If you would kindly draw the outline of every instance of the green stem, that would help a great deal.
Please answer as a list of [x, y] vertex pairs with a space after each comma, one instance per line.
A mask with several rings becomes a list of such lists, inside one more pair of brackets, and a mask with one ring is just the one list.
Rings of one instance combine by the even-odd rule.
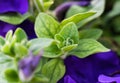
[[33, 15], [34, 14], [34, 10], [33, 9], [34, 5], [32, 4], [34, 4], [32, 0], [30, 0], [30, 4], [29, 2], [30, 6], [30, 10], [29, 8], [31, 14]]
[[36, 7], [39, 13], [40, 12], [44, 12], [45, 11], [43, 5], [43, 1], [41, 0], [33, 0]]

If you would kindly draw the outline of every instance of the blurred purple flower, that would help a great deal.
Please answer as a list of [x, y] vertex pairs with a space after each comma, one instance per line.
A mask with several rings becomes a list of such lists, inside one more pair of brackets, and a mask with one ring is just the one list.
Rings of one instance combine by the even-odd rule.
[[[118, 57], [113, 51], [109, 51], [111, 52], [98, 53], [90, 56], [83, 59], [78, 58], [74, 56], [70, 56], [66, 58], [64, 62], [66, 66], [66, 72], [63, 78], [61, 80], [60, 79], [58, 83], [71, 83], [70, 80], [71, 80], [75, 82], [73, 83], [98, 83], [98, 79], [99, 75], [103, 74], [109, 76], [113, 73], [120, 70], [119, 58]], [[68, 80], [70, 81], [64, 82], [67, 80]], [[67, 77], [68, 79], [66, 79], [66, 75]], [[120, 81], [118, 82], [120, 83]], [[69, 75], [69, 78], [68, 77]]]
[[74, 5], [84, 6], [88, 6], [89, 5], [91, 0], [80, 0], [78, 1], [72, 1], [64, 3], [57, 7], [55, 10], [56, 17], [57, 17], [59, 21], [62, 21], [65, 17], [65, 15], [69, 8]]
[[10, 12], [16, 12], [22, 14], [26, 13], [28, 10], [28, 5], [29, 7], [28, 2], [28, 0], [0, 0], [0, 14]]
[[25, 31], [27, 34], [29, 39], [35, 38], [36, 36], [34, 30], [34, 24], [28, 20], [25, 20], [22, 24], [18, 25], [14, 25], [10, 24], [0, 21], [0, 35], [4, 37], [6, 33], [10, 30], [16, 31], [14, 30], [18, 27], [21, 27], [24, 31], [25, 29]]
[[20, 60], [18, 65], [19, 71], [19, 75], [21, 80], [23, 81], [27, 81], [31, 80], [32, 77], [40, 61], [40, 59], [42, 55], [42, 53], [39, 55], [33, 56], [35, 55], [29, 54], [31, 55], [27, 57], [22, 59], [23, 60]]

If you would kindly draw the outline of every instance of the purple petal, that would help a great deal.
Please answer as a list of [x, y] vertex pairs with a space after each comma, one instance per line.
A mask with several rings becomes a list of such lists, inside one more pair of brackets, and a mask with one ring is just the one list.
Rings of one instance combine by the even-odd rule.
[[119, 58], [117, 57], [116, 53], [115, 53], [112, 51], [108, 52], [98, 53], [82, 59], [79, 58], [74, 56], [70, 56], [65, 59], [66, 71], [65, 75], [60, 81], [65, 79], [63, 78], [67, 75], [68, 75], [78, 83], [94, 83], [98, 82], [98, 76], [101, 74], [109, 75], [116, 71], [120, 70]]
[[28, 0], [0, 0], [0, 13], [3, 14], [1, 13], [13, 12], [17, 12], [21, 14], [23, 14], [27, 12], [28, 10]]
[[111, 77], [103, 75], [100, 75], [98, 79], [99, 82], [102, 83], [111, 83], [115, 82], [116, 83], [120, 83], [120, 77]]

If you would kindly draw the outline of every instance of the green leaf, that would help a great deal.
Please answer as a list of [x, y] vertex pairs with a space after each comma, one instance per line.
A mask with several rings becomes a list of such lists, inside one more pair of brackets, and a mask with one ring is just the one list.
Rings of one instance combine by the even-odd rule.
[[[24, 47], [19, 47], [19, 48], [15, 47], [15, 43], [21, 43], [22, 44], [25, 43], [25, 41], [27, 41], [27, 36], [26, 33], [21, 28], [17, 28], [17, 29], [12, 37], [12, 31], [10, 31], [7, 33], [7, 35], [6, 35], [6, 43], [4, 44], [4, 46], [2, 46], [1, 50], [3, 53], [8, 54], [9, 56], [15, 56], [15, 53], [13, 53], [17, 51], [18, 53], [20, 53], [20, 54], [25, 54], [21, 52], [22, 53], [18, 52], [18, 49], [19, 49], [19, 51], [21, 50], [21, 51], [24, 51], [25, 52], [25, 49], [27, 51], [27, 48]], [[15, 47], [15, 48], [14, 47]], [[22, 55], [21, 56], [22, 56]]]
[[59, 59], [53, 59], [51, 60], [47, 63], [45, 64], [42, 70], [42, 74], [46, 76], [49, 80], [49, 82], [47, 83], [57, 83], [58, 80], [63, 77], [63, 76], [65, 72], [65, 67], [63, 61]]
[[43, 56], [46, 57], [50, 58], [54, 58], [58, 57], [62, 55], [61, 51], [57, 46], [57, 45], [52, 44], [51, 46], [47, 47], [44, 49], [44, 53]]
[[35, 4], [36, 8], [38, 11], [39, 12], [45, 12], [43, 2], [43, 0], [33, 0], [34, 4]]
[[11, 51], [11, 46], [9, 42], [6, 42], [5, 44], [1, 49], [2, 52], [9, 55], [10, 56], [14, 56], [12, 52]]
[[54, 36], [57, 32], [58, 34], [59, 28], [59, 24], [55, 19], [48, 15], [44, 13], [40, 13], [37, 17], [36, 21], [35, 22], [35, 29], [36, 35], [40, 38], [54, 38]]
[[54, 0], [43, 0], [44, 2], [44, 10], [48, 10], [50, 7], [54, 2]]
[[0, 49], [2, 45], [3, 46], [5, 43], [5, 41], [3, 37], [1, 35], [0, 38]]
[[15, 54], [19, 56], [20, 57], [24, 56], [28, 54], [28, 50], [24, 45], [17, 43], [15, 43], [14, 50]]
[[12, 42], [12, 38], [13, 32], [12, 30], [9, 30], [6, 35], [5, 38], [6, 40], [10, 42], [11, 40]]
[[93, 11], [97, 13], [92, 16], [88, 18], [83, 20], [84, 21], [79, 22], [77, 26], [80, 27], [84, 26], [85, 24], [97, 18], [104, 12], [105, 6], [105, 0], [94, 0], [92, 1], [91, 10], [90, 8], [89, 12], [93, 12]]
[[[45, 63], [46, 64], [49, 60], [49, 58], [43, 57], [41, 57], [39, 64], [36, 69], [35, 71], [36, 73], [35, 75], [39, 77], [40, 76], [41, 77], [40, 73], [38, 73], [36, 72], [41, 72], [41, 70]], [[46, 78], [46, 77], [45, 76], [45, 78]]]
[[8, 13], [4, 14], [0, 14], [0, 20], [8, 23], [16, 25], [21, 23], [26, 19], [29, 17], [30, 17], [30, 13], [25, 13], [27, 14], [22, 15], [15, 13]]
[[60, 49], [63, 51], [63, 53], [68, 52], [72, 50], [77, 47], [78, 44], [71, 44], [73, 45], [66, 46]]
[[19, 81], [19, 78], [17, 72], [13, 69], [6, 69], [4, 73], [5, 73], [5, 78], [6, 78], [8, 82], [15, 82], [15, 83]]
[[[62, 21], [60, 26], [61, 28], [65, 25], [70, 22], [75, 22], [73, 23], [77, 24], [81, 21], [95, 14], [95, 12], [87, 12], [85, 13], [79, 13], [74, 15], [70, 17], [65, 19], [65, 20]], [[78, 26], [78, 28], [79, 28], [79, 27]]]
[[92, 39], [81, 39], [79, 42], [78, 47], [71, 51], [70, 54], [73, 55], [74, 55], [80, 58], [84, 58], [92, 54], [100, 52], [105, 52], [110, 50], [106, 48], [98, 42], [96, 40]]
[[0, 65], [5, 63], [10, 62], [14, 59], [9, 56], [5, 54], [0, 52]]
[[[74, 44], [77, 44], [79, 40], [79, 36], [78, 31], [76, 26], [73, 22], [69, 22], [71, 23], [66, 24], [62, 29], [55, 37], [56, 40], [60, 41], [60, 45], [58, 45], [62, 47]], [[63, 44], [63, 45], [62, 46], [62, 44]]]
[[54, 39], [44, 38], [38, 38], [36, 39], [31, 39], [33, 40], [29, 41], [28, 46], [29, 44], [29, 50], [36, 52], [38, 52], [42, 49], [44, 49], [44, 48], [49, 46], [56, 41], [52, 40]]
[[73, 22], [69, 22], [71, 23], [66, 24], [58, 34], [60, 35], [65, 39], [69, 38], [68, 37], [74, 41], [74, 43], [78, 43], [79, 39], [79, 37], [77, 27]]
[[17, 29], [14, 34], [13, 37], [15, 37], [17, 43], [18, 42], [22, 42], [23, 40], [27, 40], [27, 36], [25, 32], [25, 31], [20, 28], [17, 28]]
[[80, 13], [87, 12], [90, 7], [90, 6], [83, 7], [83, 6], [74, 5], [70, 7], [66, 14], [66, 18], [67, 18], [73, 15]]
[[79, 33], [79, 39], [87, 39], [88, 38], [89, 39], [93, 39], [97, 40], [102, 34], [102, 30], [100, 29], [88, 29], [84, 30], [81, 30]]
[[47, 83], [49, 81], [46, 77], [41, 75], [42, 76], [39, 75], [38, 77], [34, 77], [30, 82], [31, 83]]
[[77, 24], [78, 28], [79, 28], [83, 26], [87, 23], [91, 21], [96, 18], [97, 18], [103, 13], [105, 6], [105, 0], [99, 0], [101, 1], [97, 0], [94, 0], [90, 3], [93, 3], [88, 7], [81, 7], [76, 5], [71, 7], [68, 11], [66, 15], [68, 15], [66, 17], [68, 18], [69, 17], [79, 13], [91, 12], [95, 12], [97, 13], [84, 19], [78, 22], [80, 23]]
[[59, 41], [58, 42], [57, 44], [58, 48], [60, 48], [64, 46], [65, 42], [64, 43], [65, 39], [61, 36], [63, 35], [57, 34], [55, 36], [55, 40]]
[[9, 56], [2, 53], [0, 53], [0, 82], [3, 83], [8, 83], [8, 82], [5, 78], [4, 71], [8, 68], [13, 68], [13, 64], [14, 66], [13, 62], [13, 58], [9, 57]]

